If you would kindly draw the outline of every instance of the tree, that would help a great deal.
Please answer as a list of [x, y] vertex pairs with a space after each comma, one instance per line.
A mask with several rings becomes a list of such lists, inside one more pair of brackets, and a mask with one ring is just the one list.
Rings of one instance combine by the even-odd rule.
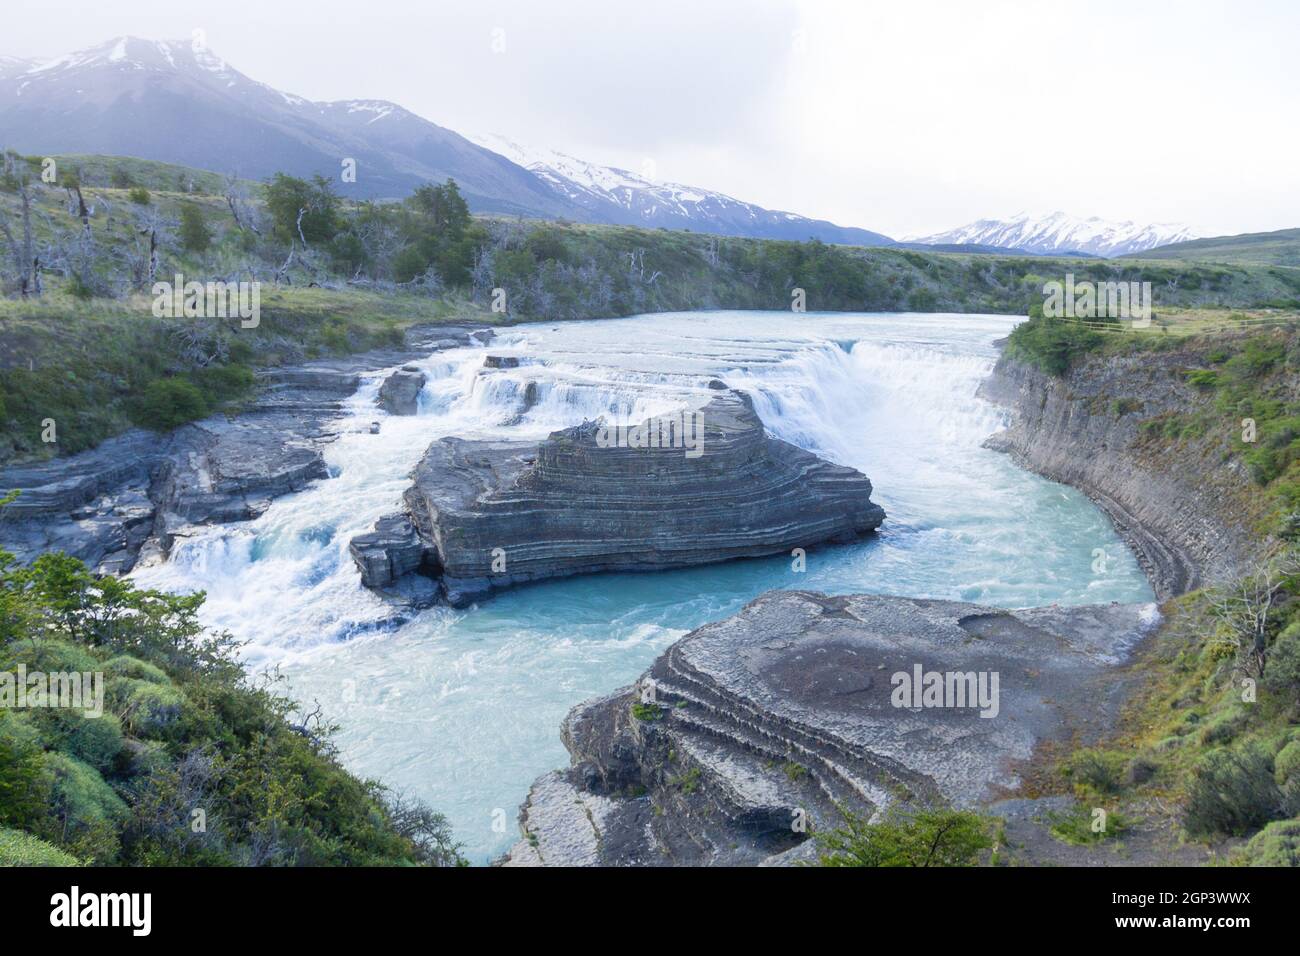
[[32, 225], [32, 201], [30, 177], [20, 165], [21, 161], [12, 154], [5, 154], [5, 183], [11, 183], [19, 198], [22, 238], [16, 238], [11, 228], [8, 215], [0, 208], [0, 233], [9, 249], [15, 275], [15, 283], [19, 296], [40, 296], [42, 292], [39, 260], [36, 254]]
[[1212, 608], [1221, 625], [1219, 642], [1228, 645], [1236, 656], [1238, 664], [1246, 673], [1254, 677], [1263, 677], [1267, 663], [1269, 639], [1275, 628], [1278, 600], [1287, 585], [1300, 574], [1300, 551], [1292, 550], [1271, 561], [1262, 563], [1254, 572], [1223, 588], [1212, 596]]
[[426, 184], [418, 187], [407, 201], [408, 206], [426, 221], [423, 225], [431, 228], [441, 238], [453, 240], [459, 239], [471, 221], [469, 209], [454, 180], [449, 178], [444, 185]]
[[246, 230], [260, 236], [260, 226], [255, 206], [251, 202], [244, 184], [235, 174], [228, 174], [224, 181], [223, 195], [236, 226], [241, 232]]
[[209, 411], [205, 397], [192, 382], [184, 378], [164, 378], [151, 382], [140, 399], [136, 417], [139, 423], [156, 431], [165, 432], [207, 415]]
[[329, 242], [339, 230], [338, 199], [333, 193], [330, 181], [319, 175], [308, 181], [278, 172], [266, 189], [266, 205], [273, 221], [273, 233], [277, 239], [287, 243], [300, 242], [305, 246], [318, 242]]
[[163, 215], [162, 211], [153, 205], [140, 207], [136, 217], [137, 223], [136, 230], [142, 239], [141, 248], [126, 253], [136, 287], [151, 288], [157, 275], [163, 248], [170, 245], [174, 239], [172, 231], [174, 222]]
[[186, 202], [180, 206], [180, 238], [182, 245], [186, 250], [194, 252], [204, 252], [209, 248], [212, 238], [212, 233], [201, 209], [196, 203]]
[[821, 865], [840, 867], [940, 867], [975, 865], [981, 851], [993, 847], [992, 822], [971, 812], [947, 810], [922, 810], [909, 817], [892, 810], [884, 820], [873, 824], [858, 815], [843, 810], [846, 825], [815, 837], [825, 851], [820, 858]]

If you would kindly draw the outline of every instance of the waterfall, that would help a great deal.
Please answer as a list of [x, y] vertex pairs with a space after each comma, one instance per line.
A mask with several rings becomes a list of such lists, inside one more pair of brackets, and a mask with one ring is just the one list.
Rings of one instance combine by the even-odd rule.
[[[424, 798], [452, 819], [456, 834], [479, 861], [503, 850], [515, 835], [492, 828], [496, 809], [511, 821], [528, 785], [541, 772], [568, 762], [557, 729], [568, 707], [632, 681], [670, 643], [690, 628], [728, 614], [767, 589], [782, 587], [881, 592], [968, 600], [1006, 606], [1150, 599], [1146, 579], [1103, 515], [1080, 494], [1021, 471], [981, 443], [1004, 423], [1001, 412], [975, 396], [996, 355], [991, 343], [1015, 325], [1012, 317], [711, 312], [512, 328], [488, 346], [453, 349], [416, 363], [428, 378], [413, 417], [388, 416], [374, 402], [387, 370], [369, 374], [344, 410], [339, 437], [323, 451], [333, 476], [277, 501], [256, 521], [200, 530], [176, 543], [169, 562], [134, 573], [139, 585], [209, 594], [202, 619], [249, 642], [243, 653], [252, 668], [280, 665], [299, 699], [317, 699], [343, 728], [339, 743], [351, 768]], [[806, 574], [793, 574], [788, 556], [655, 574], [599, 575], [521, 587], [465, 612], [436, 607], [403, 619], [361, 585], [347, 543], [380, 516], [398, 509], [410, 470], [431, 442], [441, 437], [542, 439], [549, 432], [603, 416], [619, 425], [708, 402], [714, 378], [747, 392], [770, 434], [867, 473], [889, 515], [879, 535], [862, 543], [810, 552]], [[1104, 576], [1090, 570], [1096, 547], [1112, 557]], [[518, 358], [515, 367], [485, 368], [488, 354]]]

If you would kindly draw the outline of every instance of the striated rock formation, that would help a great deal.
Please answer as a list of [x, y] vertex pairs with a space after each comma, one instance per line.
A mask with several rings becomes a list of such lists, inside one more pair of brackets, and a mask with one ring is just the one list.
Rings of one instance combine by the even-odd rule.
[[425, 559], [425, 547], [408, 520], [401, 515], [383, 517], [376, 523], [374, 531], [353, 538], [348, 548], [361, 573], [362, 583], [367, 587], [377, 589], [389, 588], [402, 577], [420, 569]]
[[1210, 409], [1211, 398], [1187, 384], [1185, 369], [1208, 364], [1193, 344], [1181, 348], [1084, 359], [1063, 378], [1053, 377], [1004, 355], [981, 388], [981, 395], [1012, 409], [1012, 427], [989, 438], [988, 447], [1010, 453], [1019, 465], [1082, 490], [1104, 510], [1135, 552], [1160, 600], [1241, 574], [1266, 544], [1251, 529], [1261, 497], [1243, 469], [1210, 437], [1186, 440], [1170, 448], [1143, 439], [1142, 424], [1168, 416]]
[[[1114, 720], [1123, 692], [1113, 668], [1157, 621], [1154, 606], [1094, 606], [1011, 611], [954, 602], [862, 595], [831, 597], [811, 592], [768, 592], [728, 619], [703, 626], [674, 643], [635, 686], [581, 705], [570, 713], [561, 731], [573, 765], [537, 780], [520, 815], [525, 838], [508, 853], [507, 865], [682, 865], [790, 863], [815, 857], [810, 832], [840, 824], [838, 805], [870, 815], [897, 801], [970, 807], [987, 802], [1018, 783], [1017, 765], [1044, 739], [1093, 738]], [[966, 706], [895, 706], [896, 676], [919, 671], [966, 675], [997, 693]]]
[[413, 415], [417, 413], [419, 395], [426, 382], [426, 375], [414, 366], [404, 366], [386, 379], [379, 389], [378, 404], [391, 414], [400, 415]]
[[19, 488], [22, 495], [0, 515], [0, 544], [24, 561], [49, 550], [61, 550], [79, 558], [99, 573], [127, 573], [142, 556], [151, 560], [166, 554], [176, 536], [197, 525], [252, 519], [264, 512], [274, 498], [328, 475], [320, 446], [335, 436], [334, 421], [342, 414], [343, 402], [358, 389], [363, 374], [439, 350], [489, 342], [492, 330], [446, 326], [411, 328], [405, 349], [376, 351], [344, 360], [317, 362], [262, 371], [260, 390], [248, 409], [236, 417], [214, 416], [164, 435], [135, 430], [80, 454], [0, 470], [0, 493]]
[[[657, 570], [777, 553], [830, 541], [846, 541], [877, 528], [885, 515], [870, 499], [871, 483], [865, 476], [766, 435], [747, 395], [723, 388], [701, 411], [647, 420], [638, 429], [614, 430], [592, 423], [551, 434], [544, 442], [440, 440], [432, 445], [414, 471], [414, 485], [406, 492], [407, 519], [426, 547], [420, 564], [439, 578], [447, 601], [460, 606], [512, 584], [580, 573]], [[364, 536], [353, 552], [365, 577], [384, 581], [383, 539], [396, 535], [395, 551], [405, 550], [408, 538], [399, 515], [384, 520], [385, 533]], [[394, 554], [386, 566], [405, 566], [410, 560]]]

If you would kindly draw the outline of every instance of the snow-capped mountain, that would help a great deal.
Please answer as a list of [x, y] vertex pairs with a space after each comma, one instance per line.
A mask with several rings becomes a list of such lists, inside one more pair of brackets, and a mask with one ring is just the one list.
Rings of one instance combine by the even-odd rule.
[[12, 56], [8, 56], [0, 54], [0, 78], [13, 73], [24, 71], [32, 67], [33, 63], [31, 61]]
[[[201, 44], [122, 37], [42, 63], [0, 58], [0, 147], [31, 154], [100, 153], [135, 156], [261, 179], [280, 171], [298, 175], [320, 174], [333, 178], [340, 193], [360, 198], [401, 197], [422, 183], [454, 178], [474, 210], [596, 222], [653, 226], [737, 235], [875, 245], [891, 242], [877, 233], [763, 208], [716, 192], [665, 183], [554, 153], [533, 153], [496, 138], [482, 146], [386, 100], [314, 102], [249, 78]], [[344, 184], [339, 178], [342, 160], [356, 159], [357, 182]]]
[[[262, 179], [278, 171], [301, 175], [319, 173], [333, 178], [340, 193], [360, 198], [402, 196], [424, 182], [456, 178], [473, 209], [541, 216], [571, 215], [575, 210], [518, 165], [392, 103], [370, 100], [313, 102], [253, 80], [206, 48], [188, 41], [166, 42], [123, 37], [43, 63], [0, 66], [0, 146], [34, 154], [101, 153], [136, 156]], [[357, 161], [357, 182], [341, 182], [341, 162], [348, 157]]]
[[1145, 224], [1109, 221], [1095, 217], [1085, 218], [1073, 217], [1059, 211], [1043, 216], [1021, 214], [1006, 220], [982, 219], [950, 231], [922, 237], [914, 237], [909, 241], [931, 245], [978, 245], [1021, 250], [1037, 254], [1054, 254], [1079, 252], [1108, 257], [1141, 251], [1197, 237], [1187, 226], [1176, 224]]
[[717, 234], [805, 240], [813, 236], [826, 242], [861, 245], [883, 245], [893, 242], [888, 237], [863, 229], [847, 227], [786, 212], [769, 210], [718, 192], [670, 182], [660, 182], [624, 169], [596, 164], [554, 150], [530, 148], [499, 135], [469, 133], [469, 138], [530, 171], [558, 195], [588, 211], [595, 221], [652, 227], [683, 228]]

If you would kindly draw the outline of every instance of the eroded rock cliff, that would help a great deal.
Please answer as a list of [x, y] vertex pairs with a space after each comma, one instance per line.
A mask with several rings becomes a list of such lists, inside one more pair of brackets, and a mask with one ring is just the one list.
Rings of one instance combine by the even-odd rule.
[[[768, 592], [730, 618], [699, 628], [675, 643], [636, 684], [573, 709], [561, 732], [573, 766], [538, 779], [520, 815], [525, 836], [507, 856], [509, 865], [688, 865], [786, 863], [811, 857], [810, 832], [841, 824], [840, 806], [869, 816], [895, 803], [976, 806], [1018, 785], [1018, 762], [1029, 758], [1040, 741], [1095, 735], [1113, 721], [1121, 693], [1112, 671], [1157, 620], [1154, 605], [1056, 607], [1009, 611], [960, 603], [868, 595], [831, 597], [811, 592]], [[984, 679], [983, 697], [972, 690], [966, 707], [915, 700], [912, 708], [897, 706], [895, 675], [918, 672]]]
[[989, 439], [988, 446], [1011, 454], [1021, 466], [1081, 490], [1108, 513], [1137, 555], [1160, 599], [1240, 575], [1268, 543], [1251, 526], [1263, 496], [1238, 461], [1228, 456], [1221, 438], [1188, 436], [1172, 441], [1161, 440], [1153, 429], [1165, 416], [1216, 415], [1236, 429], [1239, 416], [1217, 410], [1208, 396], [1187, 382], [1187, 370], [1208, 364], [1194, 344], [1183, 347], [1085, 358], [1059, 379], [1004, 354], [980, 394], [1011, 409], [1012, 426]]

